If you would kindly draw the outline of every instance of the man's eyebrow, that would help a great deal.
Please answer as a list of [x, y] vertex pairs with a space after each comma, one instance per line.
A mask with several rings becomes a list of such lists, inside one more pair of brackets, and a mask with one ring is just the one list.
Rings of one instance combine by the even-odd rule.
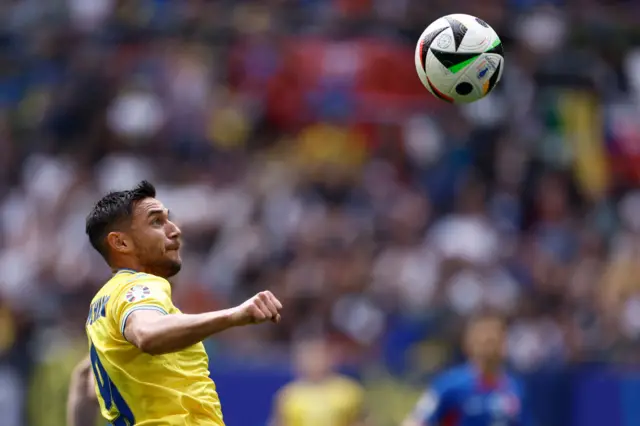
[[168, 217], [169, 213], [169, 210], [163, 209], [153, 209], [149, 211], [147, 216], [150, 217], [157, 214], [161, 214], [166, 213]]

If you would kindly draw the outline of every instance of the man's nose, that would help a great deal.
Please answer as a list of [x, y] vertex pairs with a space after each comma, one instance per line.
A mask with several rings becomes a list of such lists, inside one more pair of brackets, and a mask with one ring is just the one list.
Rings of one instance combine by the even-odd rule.
[[168, 237], [172, 239], [176, 239], [180, 237], [181, 235], [181, 231], [179, 227], [175, 224], [173, 222], [169, 222], [169, 224]]

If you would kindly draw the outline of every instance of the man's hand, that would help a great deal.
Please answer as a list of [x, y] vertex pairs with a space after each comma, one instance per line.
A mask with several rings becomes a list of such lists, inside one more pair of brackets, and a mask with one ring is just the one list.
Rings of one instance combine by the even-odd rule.
[[95, 390], [95, 384], [90, 360], [88, 356], [84, 360], [77, 365], [72, 374], [68, 395], [67, 408], [67, 422], [68, 426], [81, 426], [93, 424], [97, 416], [98, 406]]
[[280, 322], [281, 317], [279, 312], [282, 310], [282, 303], [269, 291], [263, 291], [243, 303], [232, 310], [231, 318], [233, 324], [239, 326], [251, 324], [256, 324], [268, 321], [276, 323]]
[[89, 357], [85, 357], [74, 369], [71, 379], [69, 392], [70, 396], [83, 401], [97, 401], [95, 390], [95, 383], [92, 370], [91, 362]]

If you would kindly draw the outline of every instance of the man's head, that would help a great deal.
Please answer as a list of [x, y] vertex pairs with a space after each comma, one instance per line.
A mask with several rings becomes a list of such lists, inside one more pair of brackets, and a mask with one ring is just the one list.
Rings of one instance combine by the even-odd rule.
[[500, 367], [504, 360], [505, 354], [505, 348], [506, 326], [505, 321], [501, 316], [491, 313], [484, 313], [470, 319], [465, 330], [464, 343], [467, 354], [471, 361], [481, 366], [481, 368], [494, 369]]
[[303, 379], [313, 381], [319, 381], [332, 373], [333, 369], [333, 362], [329, 347], [326, 341], [320, 338], [308, 338], [295, 343], [293, 352], [296, 369], [299, 376]]
[[153, 185], [145, 180], [133, 189], [108, 193], [96, 204], [86, 219], [86, 232], [92, 245], [105, 259], [113, 269], [128, 268], [168, 278], [178, 273], [181, 267], [181, 260], [179, 252], [181, 231], [177, 226], [169, 220], [168, 210], [155, 198], [156, 191]]

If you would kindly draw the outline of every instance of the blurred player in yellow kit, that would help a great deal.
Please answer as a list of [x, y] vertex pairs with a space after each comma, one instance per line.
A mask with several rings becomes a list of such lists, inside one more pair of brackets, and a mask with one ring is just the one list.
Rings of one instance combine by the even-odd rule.
[[276, 397], [274, 410], [270, 426], [365, 426], [364, 390], [356, 381], [348, 377], [335, 373], [328, 344], [319, 338], [298, 343], [294, 349], [294, 354], [298, 378], [281, 389]]
[[231, 327], [267, 321], [279, 322], [282, 305], [270, 292], [262, 292], [235, 308], [196, 315], [182, 314], [172, 303], [171, 284], [166, 280], [178, 273], [181, 267], [180, 248], [180, 230], [169, 218], [168, 211], [156, 197], [155, 187], [143, 180], [135, 189], [109, 193], [98, 202], [87, 218], [86, 231], [93, 246], [104, 258], [115, 274], [93, 298], [86, 324], [86, 330], [89, 340], [91, 365], [102, 415], [114, 426], [224, 425], [220, 403], [214, 382], [209, 377], [208, 358], [201, 340]]

